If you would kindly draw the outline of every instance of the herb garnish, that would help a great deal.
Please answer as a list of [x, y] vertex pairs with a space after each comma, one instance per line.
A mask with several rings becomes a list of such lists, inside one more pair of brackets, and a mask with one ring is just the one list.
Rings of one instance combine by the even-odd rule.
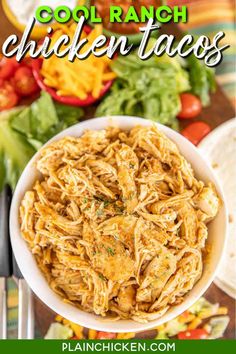
[[106, 278], [102, 275], [104, 274], [99, 273], [99, 278], [104, 281], [106, 281]]
[[106, 249], [109, 255], [114, 256], [115, 255], [115, 251], [110, 247], [109, 247]]

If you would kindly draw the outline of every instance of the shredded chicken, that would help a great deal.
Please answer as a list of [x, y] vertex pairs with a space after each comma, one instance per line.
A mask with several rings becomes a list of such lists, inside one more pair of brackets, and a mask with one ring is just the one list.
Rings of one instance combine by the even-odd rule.
[[41, 181], [37, 181], [32, 190], [26, 193], [20, 207], [21, 231], [39, 266], [53, 290], [67, 301], [86, 311], [100, 315], [145, 322], [153, 320], [161, 316], [171, 307], [182, 302], [184, 297], [201, 277], [203, 265], [203, 258], [208, 232], [207, 224], [216, 216], [220, 207], [220, 201], [212, 184], [206, 185], [195, 177], [191, 166], [179, 152], [178, 147], [155, 127], [142, 127], [138, 126], [127, 133], [116, 128], [99, 131], [88, 131], [80, 138], [67, 137], [55, 142], [44, 148], [36, 165], [42, 176]]

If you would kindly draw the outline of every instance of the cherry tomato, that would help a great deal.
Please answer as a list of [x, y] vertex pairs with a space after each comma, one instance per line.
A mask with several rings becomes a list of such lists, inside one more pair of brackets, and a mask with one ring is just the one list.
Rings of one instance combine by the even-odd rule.
[[21, 96], [29, 96], [35, 93], [39, 90], [39, 88], [36, 82], [32, 73], [32, 70], [28, 67], [21, 67], [15, 72], [14, 79], [14, 83], [16, 92]]
[[184, 136], [191, 142], [195, 145], [197, 146], [200, 142], [211, 130], [210, 126], [204, 122], [198, 121], [199, 122], [195, 122], [189, 125], [184, 129], [183, 129], [181, 133]]
[[12, 108], [16, 106], [19, 100], [19, 97], [14, 90], [14, 89], [11, 84], [7, 83], [4, 83], [0, 88], [0, 111], [6, 110]]
[[192, 339], [206, 339], [208, 336], [208, 332], [204, 329], [200, 329], [200, 328], [198, 329], [188, 330], [184, 332], [180, 332], [178, 335], [178, 339], [183, 339], [183, 340], [187, 339], [191, 340]]
[[202, 106], [201, 102], [199, 98], [191, 94], [187, 93], [180, 94], [181, 104], [182, 107], [180, 113], [178, 114], [178, 118], [181, 119], [192, 119], [196, 117], [200, 114], [202, 110]]
[[0, 79], [6, 80], [10, 79], [13, 75], [17, 67], [19, 67], [19, 63], [13, 58], [7, 58], [3, 57], [0, 61]]
[[27, 57], [25, 58], [21, 61], [21, 66], [25, 66], [31, 68], [32, 70], [32, 60], [34, 60], [28, 57]]
[[97, 333], [97, 335], [96, 339], [115, 339], [116, 337], [116, 333], [104, 332], [101, 331]]

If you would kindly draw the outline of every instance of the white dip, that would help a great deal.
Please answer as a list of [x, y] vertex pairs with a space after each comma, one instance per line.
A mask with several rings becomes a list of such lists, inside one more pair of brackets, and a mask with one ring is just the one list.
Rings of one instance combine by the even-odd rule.
[[200, 145], [200, 149], [204, 151], [204, 155], [207, 155], [214, 170], [218, 176], [223, 188], [229, 211], [229, 236], [225, 254], [219, 271], [217, 277], [220, 281], [223, 288], [225, 284], [225, 290], [233, 296], [236, 296], [236, 119], [234, 119], [224, 124], [215, 130], [207, 137], [204, 140]]
[[30, 19], [34, 16], [36, 9], [40, 6], [48, 6], [54, 9], [59, 6], [65, 5], [66, 6], [72, 9], [77, 5], [77, 0], [24, 0], [8, 0], [8, 4], [10, 9], [17, 19], [19, 23], [26, 25]]

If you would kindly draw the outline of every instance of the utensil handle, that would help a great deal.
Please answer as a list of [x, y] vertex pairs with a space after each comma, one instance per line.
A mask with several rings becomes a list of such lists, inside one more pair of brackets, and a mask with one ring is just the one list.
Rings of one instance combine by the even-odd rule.
[[9, 227], [8, 222], [9, 218], [10, 196], [8, 188], [5, 188], [1, 194], [0, 197], [0, 277], [8, 277], [12, 275], [12, 266], [11, 255], [12, 257], [9, 235]]
[[14, 277], [18, 279], [23, 279], [23, 276], [19, 268], [15, 258], [14, 253], [12, 255], [13, 274], [13, 278]]
[[0, 339], [7, 339], [7, 293], [6, 278], [0, 278]]
[[18, 295], [19, 300], [18, 315], [18, 339], [33, 339], [34, 337], [34, 318], [33, 299], [33, 295], [28, 285], [24, 279], [19, 279], [18, 285], [19, 297]]

